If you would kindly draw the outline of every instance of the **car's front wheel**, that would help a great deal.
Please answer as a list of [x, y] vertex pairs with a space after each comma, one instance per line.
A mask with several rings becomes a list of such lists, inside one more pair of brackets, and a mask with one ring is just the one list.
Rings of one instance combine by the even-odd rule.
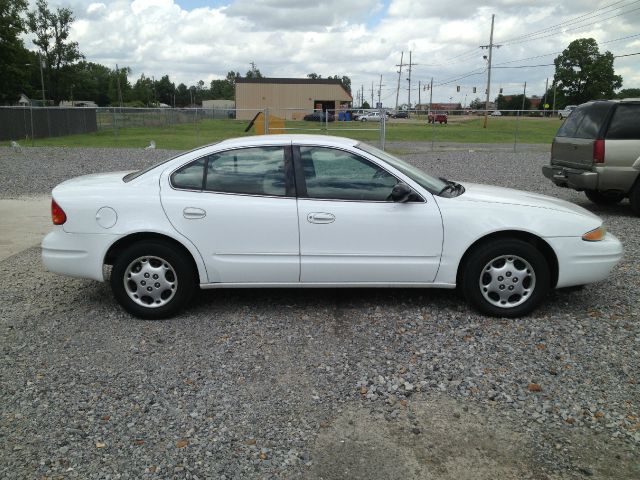
[[195, 271], [189, 258], [166, 242], [151, 240], [133, 244], [119, 255], [113, 266], [110, 282], [115, 297], [125, 310], [138, 317], [146, 319], [158, 319], [170, 317], [183, 308], [191, 298], [195, 290], [196, 284]]
[[516, 239], [500, 239], [483, 244], [471, 252], [463, 267], [461, 284], [464, 295], [474, 308], [485, 314], [504, 317], [518, 317], [528, 314], [538, 306], [547, 294], [550, 286], [550, 273], [548, 264], [541, 252], [532, 245], [524, 241]]
[[624, 193], [618, 192], [606, 192], [608, 191], [603, 192], [595, 190], [585, 190], [585, 194], [589, 200], [596, 204], [601, 205], [614, 205], [621, 202], [625, 197]]

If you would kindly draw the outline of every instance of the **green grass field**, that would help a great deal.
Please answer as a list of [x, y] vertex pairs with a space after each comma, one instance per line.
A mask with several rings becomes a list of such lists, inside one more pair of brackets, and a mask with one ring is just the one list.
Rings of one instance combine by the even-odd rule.
[[[471, 143], [514, 143], [516, 130], [518, 127], [518, 143], [550, 144], [560, 124], [559, 120], [552, 118], [523, 118], [507, 117], [489, 118], [488, 128], [483, 129], [483, 117], [452, 117], [447, 125], [428, 125], [426, 121], [412, 120], [391, 121], [387, 123], [386, 141], [434, 142]], [[158, 149], [184, 150], [234, 137], [253, 135], [254, 129], [245, 134], [248, 121], [222, 119], [224, 120], [203, 120], [197, 123], [193, 123], [153, 127], [132, 127], [116, 129], [107, 128], [96, 133], [25, 141], [25, 145], [79, 147], [112, 147], [144, 148], [153, 139]], [[288, 133], [313, 133], [343, 136], [375, 143], [380, 139], [377, 123], [345, 122], [330, 123], [328, 130], [322, 130], [316, 122], [287, 121], [285, 127]]]

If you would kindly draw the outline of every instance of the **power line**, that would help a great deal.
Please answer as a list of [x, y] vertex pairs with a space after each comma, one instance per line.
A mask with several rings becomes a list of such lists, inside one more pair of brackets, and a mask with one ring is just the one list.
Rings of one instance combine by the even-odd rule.
[[[636, 8], [622, 12], [612, 16], [600, 19], [590, 23], [581, 25], [573, 28], [566, 29], [562, 29], [563, 33], [582, 29], [589, 26], [624, 15], [640, 10], [640, 7], [636, 7]], [[533, 38], [526, 39], [515, 41], [504, 42], [503, 45], [513, 45], [535, 41], [554, 36], [560, 33], [556, 31], [542, 36], [537, 36]], [[635, 3], [639, 2], [640, 0], [637, 0]]]
[[[566, 25], [570, 25], [575, 23], [579, 23], [583, 21], [588, 20], [597, 16], [609, 13], [621, 7], [618, 7], [608, 12], [604, 12], [597, 15], [593, 15], [597, 12], [608, 9], [621, 3], [624, 3], [625, 0], [620, 0], [607, 5], [570, 19], [537, 31], [532, 32], [504, 40], [505, 44], [517, 41], [523, 39], [531, 37], [557, 29]], [[629, 4], [623, 7], [627, 7], [636, 3], [640, 0], [636, 0]]]

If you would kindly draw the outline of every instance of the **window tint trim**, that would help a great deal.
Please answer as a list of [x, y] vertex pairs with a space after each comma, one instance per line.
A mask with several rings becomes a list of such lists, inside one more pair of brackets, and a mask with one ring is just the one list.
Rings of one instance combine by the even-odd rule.
[[[384, 171], [389, 175], [393, 177], [399, 182], [406, 183], [403, 179], [398, 178], [397, 174], [391, 172], [383, 166], [360, 154], [347, 149], [334, 146], [311, 144], [299, 144], [293, 146], [293, 155], [297, 193], [297, 198], [305, 200], [343, 202], [372, 203], [381, 203], [385, 204], [396, 203], [391, 200], [371, 200], [351, 199], [321, 198], [309, 197], [306, 188], [306, 180], [304, 174], [304, 170], [301, 157], [300, 147], [319, 148], [324, 148], [341, 151], [357, 157], [362, 160], [377, 167]], [[420, 200], [414, 200], [406, 203], [426, 203], [426, 201], [421, 193], [415, 190], [415, 188], [411, 187], [414, 193]]]
[[[177, 167], [169, 173], [169, 185], [173, 190], [190, 192], [248, 196], [254, 197], [275, 198], [296, 198], [296, 183], [293, 177], [294, 170], [291, 149], [291, 144], [278, 144], [274, 145], [268, 144], [266, 145], [252, 145], [230, 148], [209, 153], [203, 156], [189, 161]], [[208, 167], [211, 157], [217, 154], [224, 153], [236, 150], [241, 150], [251, 148], [263, 148], [273, 147], [282, 148], [284, 152], [285, 195], [273, 195], [215, 191], [206, 189], [206, 183]], [[194, 189], [184, 188], [174, 185], [173, 180], [174, 174], [179, 170], [192, 163], [199, 161], [205, 157], [204, 166], [204, 170], [201, 189]]]

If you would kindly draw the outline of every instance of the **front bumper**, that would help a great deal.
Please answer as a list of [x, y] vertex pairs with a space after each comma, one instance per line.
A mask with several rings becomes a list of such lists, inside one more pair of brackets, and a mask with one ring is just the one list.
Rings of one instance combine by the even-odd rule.
[[542, 170], [543, 174], [555, 184], [561, 187], [567, 187], [579, 190], [596, 190], [598, 186], [598, 172], [589, 171], [553, 165], [543, 165]]
[[556, 288], [560, 288], [587, 284], [603, 280], [608, 276], [615, 265], [623, 258], [623, 247], [621, 243], [613, 234], [607, 233], [604, 240], [596, 242], [588, 242], [576, 237], [554, 237], [545, 239], [555, 251], [558, 259], [559, 274]]
[[51, 272], [68, 276], [104, 281], [103, 268], [103, 262], [108, 248], [120, 237], [116, 235], [100, 234], [78, 234], [65, 232], [62, 227], [56, 227], [42, 240], [42, 260], [46, 269]]

